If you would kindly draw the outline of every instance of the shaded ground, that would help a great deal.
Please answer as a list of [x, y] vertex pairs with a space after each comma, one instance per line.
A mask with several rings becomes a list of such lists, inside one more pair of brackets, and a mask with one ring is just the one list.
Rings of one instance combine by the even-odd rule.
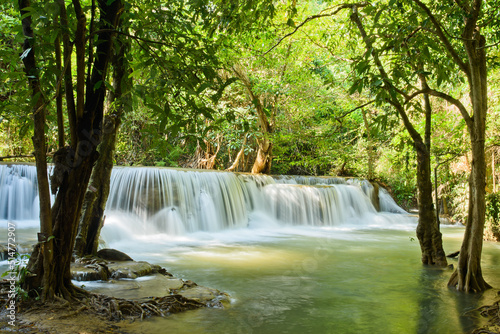
[[77, 312], [81, 306], [75, 305], [69, 306], [63, 303], [52, 303], [47, 305], [36, 304], [31, 306], [21, 306], [16, 315], [15, 327], [6, 322], [6, 312], [4, 307], [0, 315], [1, 319], [0, 324], [0, 331], [7, 333], [30, 333], [65, 334], [116, 333], [131, 333], [126, 330], [127, 324], [131, 321], [123, 320], [118, 322], [109, 320], [97, 313], [87, 309]]

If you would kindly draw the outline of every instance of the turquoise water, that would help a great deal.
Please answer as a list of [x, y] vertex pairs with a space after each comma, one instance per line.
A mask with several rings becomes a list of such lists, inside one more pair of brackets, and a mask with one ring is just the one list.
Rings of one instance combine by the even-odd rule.
[[[412, 226], [395, 229], [369, 228], [339, 228], [335, 229], [301, 228], [280, 230], [264, 229], [225, 232], [217, 234], [197, 234], [178, 239], [166, 240], [152, 239], [149, 243], [133, 246], [124, 242], [116, 244], [117, 248], [129, 252], [136, 259], [147, 260], [161, 265], [176, 276], [227, 292], [234, 298], [232, 304], [224, 309], [203, 309], [132, 324], [130, 329], [137, 333], [163, 333], [167, 327], [171, 333], [386, 333], [467, 333], [481, 320], [465, 314], [486, 302], [490, 302], [495, 295], [493, 290], [481, 295], [465, 295], [445, 287], [451, 271], [424, 267], [419, 263], [420, 251]], [[484, 243], [483, 268], [485, 279], [495, 287], [500, 287], [500, 244]], [[463, 228], [457, 227], [443, 227], [445, 251], [452, 252], [460, 248]], [[449, 260], [454, 265], [457, 260]]]
[[[420, 262], [420, 248], [415, 236], [415, 217], [388, 212], [403, 212], [384, 190], [379, 195], [379, 203], [384, 212], [377, 213], [371, 202], [373, 187], [365, 180], [307, 177], [276, 177], [216, 172], [150, 168], [116, 168], [113, 172], [105, 222], [101, 235], [106, 247], [116, 248], [138, 259], [161, 265], [176, 276], [229, 293], [233, 303], [224, 309], [203, 309], [127, 325], [127, 331], [133, 333], [384, 333], [467, 333], [481, 321], [467, 312], [492, 301], [497, 290], [475, 295], [462, 294], [445, 287], [452, 270], [423, 267]], [[38, 200], [34, 166], [0, 165], [0, 242], [7, 243], [7, 220], [15, 221], [15, 243], [22, 249], [34, 245], [38, 228]], [[482, 266], [486, 281], [496, 288], [500, 287], [500, 244], [485, 243]], [[455, 252], [460, 248], [463, 227], [443, 226], [445, 252]], [[7, 260], [0, 263], [0, 273], [7, 270]]]

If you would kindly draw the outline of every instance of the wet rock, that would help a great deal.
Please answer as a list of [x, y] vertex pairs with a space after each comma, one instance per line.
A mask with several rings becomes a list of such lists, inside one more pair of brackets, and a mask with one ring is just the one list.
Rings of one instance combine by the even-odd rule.
[[134, 279], [140, 277], [158, 273], [168, 277], [173, 276], [164, 269], [157, 265], [153, 265], [143, 261], [121, 261], [111, 262], [100, 259], [92, 258], [90, 259], [80, 259], [75, 263], [71, 263], [71, 271], [72, 279], [79, 281], [89, 281], [113, 279]]
[[109, 278], [118, 279], [129, 278], [134, 279], [138, 277], [149, 275], [153, 273], [154, 267], [150, 264], [144, 261], [122, 261], [115, 263], [109, 263], [108, 268], [111, 274]]
[[186, 298], [194, 300], [204, 304], [209, 307], [222, 308], [230, 303], [230, 298], [226, 293], [222, 293], [218, 290], [202, 286], [192, 286], [178, 290], [176, 293]]
[[176, 294], [201, 303], [209, 307], [222, 308], [226, 305], [230, 305], [230, 299], [228, 295], [215, 289], [199, 286], [193, 281], [175, 278], [164, 269], [157, 265], [152, 265], [143, 261], [121, 261], [111, 262], [96, 258], [85, 259], [78, 263], [73, 263], [71, 267], [71, 273], [74, 280], [79, 281], [93, 281], [95, 282], [81, 284], [84, 288], [95, 293], [100, 293], [115, 297], [138, 300], [143, 298], [160, 297]]
[[105, 248], [107, 249], [102, 249], [97, 252], [97, 256], [101, 258], [102, 259], [110, 261], [134, 261], [131, 257], [124, 253], [120, 251], [113, 249]]
[[109, 277], [109, 273], [108, 269], [104, 266], [97, 264], [89, 264], [73, 263], [71, 266], [71, 275], [73, 280], [82, 281], [97, 281], [101, 280], [106, 281]]
[[172, 278], [159, 274], [155, 274], [142, 277], [132, 280], [116, 280], [112, 279], [106, 282], [95, 282], [91, 284], [85, 284], [86, 289], [96, 293], [100, 293], [119, 298], [134, 299], [134, 300], [151, 297], [162, 297], [172, 294], [172, 291], [182, 288], [184, 285], [184, 281], [180, 279]]

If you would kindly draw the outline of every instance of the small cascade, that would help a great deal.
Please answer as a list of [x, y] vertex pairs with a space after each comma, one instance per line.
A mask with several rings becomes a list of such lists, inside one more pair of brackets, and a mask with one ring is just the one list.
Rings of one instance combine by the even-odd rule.
[[[142, 224], [167, 233], [180, 234], [186, 232], [204, 231], [208, 232], [241, 227], [246, 227], [248, 222], [248, 212], [255, 206], [260, 204], [256, 193], [265, 181], [259, 185], [254, 179], [232, 173], [218, 172], [190, 171], [162, 168], [115, 168], [112, 172], [109, 197], [106, 208], [107, 212], [119, 211], [132, 213], [139, 217]], [[252, 187], [246, 184], [252, 182]]]
[[310, 185], [327, 185], [342, 184], [346, 184], [347, 182], [345, 178], [339, 177], [317, 176], [285, 176], [279, 175], [274, 177], [277, 183], [291, 184]]
[[[115, 167], [112, 171], [109, 196], [105, 212], [106, 220], [102, 232], [106, 240], [122, 240], [131, 235], [182, 235], [195, 232], [212, 232], [256, 226], [278, 225], [299, 226], [334, 226], [349, 222], [361, 222], [368, 215], [376, 215], [376, 211], [371, 202], [373, 187], [368, 181], [350, 178], [254, 175], [250, 174], [165, 168], [126, 167]], [[0, 165], [0, 220], [37, 220], [39, 215], [35, 167], [23, 165]], [[405, 213], [381, 187], [380, 202], [383, 211]]]
[[39, 209], [38, 192], [36, 170], [35, 166], [16, 164], [11, 164], [7, 165], [1, 164], [0, 167], [0, 220], [18, 221], [25, 220], [36, 220], [39, 216]]
[[380, 210], [382, 211], [396, 213], [402, 214], [406, 214], [407, 212], [399, 206], [397, 204], [387, 190], [381, 187], [379, 188]]
[[264, 187], [263, 191], [268, 203], [267, 209], [273, 218], [285, 224], [300, 225], [329, 226], [338, 225], [354, 217], [361, 218], [364, 214], [376, 212], [368, 197], [362, 192], [360, 188], [352, 185], [340, 184], [333, 186], [324, 185], [312, 186], [281, 184], [275, 184]]

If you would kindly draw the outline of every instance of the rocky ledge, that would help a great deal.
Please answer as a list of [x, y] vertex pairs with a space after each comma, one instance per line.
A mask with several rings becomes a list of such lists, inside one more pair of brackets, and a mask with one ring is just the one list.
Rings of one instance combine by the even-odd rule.
[[176, 278], [162, 267], [143, 261], [134, 261], [127, 254], [114, 250], [106, 249], [98, 252], [98, 257], [78, 259], [71, 267], [71, 272], [74, 283], [89, 291], [114, 297], [135, 300], [173, 295], [180, 295], [184, 297], [201, 303], [209, 307], [215, 307], [222, 308], [230, 303], [229, 295], [218, 290], [198, 285], [192, 281]]

